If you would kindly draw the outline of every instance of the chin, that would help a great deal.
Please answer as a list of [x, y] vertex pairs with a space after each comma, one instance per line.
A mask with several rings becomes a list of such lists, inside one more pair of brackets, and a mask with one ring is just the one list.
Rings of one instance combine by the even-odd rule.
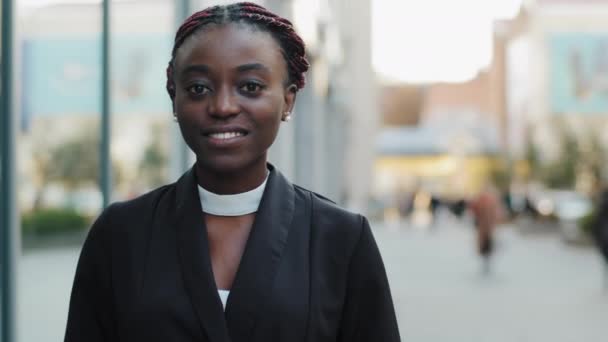
[[198, 166], [215, 173], [225, 173], [229, 174], [244, 171], [253, 165], [256, 161], [249, 158], [245, 158], [234, 156], [219, 156], [215, 158], [197, 158], [197, 164]]

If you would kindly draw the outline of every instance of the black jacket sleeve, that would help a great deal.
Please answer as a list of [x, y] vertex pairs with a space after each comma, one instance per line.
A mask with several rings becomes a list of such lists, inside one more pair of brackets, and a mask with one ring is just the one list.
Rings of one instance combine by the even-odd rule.
[[598, 206], [596, 210], [596, 215], [595, 220], [593, 226], [593, 235], [598, 246], [598, 247], [608, 263], [608, 191], [603, 191], [602, 197]]
[[85, 342], [117, 341], [113, 328], [111, 276], [110, 257], [109, 230], [110, 226], [108, 208], [94, 223], [83, 246], [77, 267], [71, 295], [65, 338], [65, 342]]
[[367, 220], [362, 217], [362, 227], [359, 239], [350, 262], [344, 310], [341, 323], [338, 341], [343, 342], [370, 342], [374, 341], [393, 342], [400, 341], [398, 326], [390, 290], [383, 262]]

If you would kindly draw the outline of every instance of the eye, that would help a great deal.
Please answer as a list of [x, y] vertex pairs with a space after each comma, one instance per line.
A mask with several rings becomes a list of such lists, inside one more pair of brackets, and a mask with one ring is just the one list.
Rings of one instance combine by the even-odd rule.
[[195, 84], [193, 85], [192, 85], [185, 89], [191, 94], [194, 95], [204, 95], [210, 92], [210, 90], [207, 86], [200, 84]]
[[264, 86], [257, 82], [249, 81], [240, 86], [240, 90], [246, 93], [254, 94], [259, 92], [264, 89]]

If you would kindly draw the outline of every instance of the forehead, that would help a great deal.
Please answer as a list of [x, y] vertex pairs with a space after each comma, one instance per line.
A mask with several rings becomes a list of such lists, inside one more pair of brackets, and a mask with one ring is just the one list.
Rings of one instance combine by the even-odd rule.
[[176, 53], [175, 62], [179, 70], [189, 65], [198, 64], [209, 64], [228, 67], [251, 63], [261, 63], [271, 70], [285, 70], [286, 64], [281, 49], [277, 41], [270, 33], [251, 26], [247, 24], [235, 23], [219, 24], [212, 24], [202, 28], [186, 39]]

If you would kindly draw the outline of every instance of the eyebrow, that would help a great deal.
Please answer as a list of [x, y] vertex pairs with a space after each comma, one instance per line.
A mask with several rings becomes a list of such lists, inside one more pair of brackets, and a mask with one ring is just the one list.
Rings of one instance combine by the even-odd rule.
[[[257, 71], [255, 70], [269, 72], [270, 70], [268, 67], [260, 63], [250, 63], [244, 64], [239, 66], [235, 68], [237, 72], [242, 73], [250, 71]], [[198, 73], [207, 74], [211, 73], [211, 69], [209, 66], [202, 64], [198, 64], [196, 65], [190, 65], [184, 68], [181, 72], [182, 76], [190, 73]]]
[[260, 63], [250, 63], [248, 64], [240, 65], [235, 69], [239, 72], [255, 71], [256, 70], [269, 72], [270, 70], [269, 68], [264, 65]]
[[189, 65], [182, 70], [181, 74], [184, 75], [191, 73], [201, 73], [206, 74], [210, 73], [210, 68], [206, 65]]

